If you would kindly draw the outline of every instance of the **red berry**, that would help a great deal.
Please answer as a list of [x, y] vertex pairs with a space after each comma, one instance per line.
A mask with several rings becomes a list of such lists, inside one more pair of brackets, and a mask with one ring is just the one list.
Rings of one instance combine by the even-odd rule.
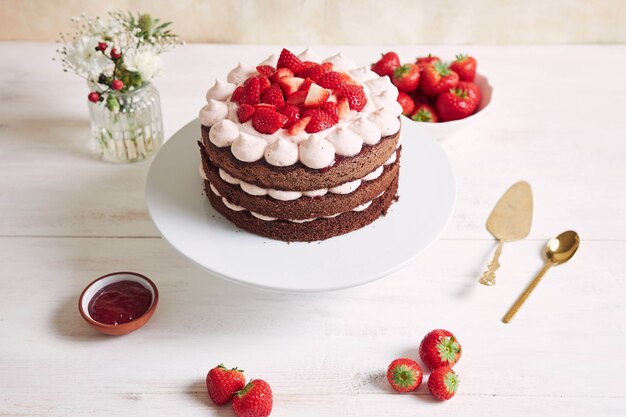
[[401, 105], [403, 109], [403, 114], [407, 116], [409, 116], [413, 113], [415, 108], [415, 104], [412, 98], [407, 94], [401, 91], [400, 90], [397, 100]]
[[100, 94], [97, 92], [90, 92], [88, 95], [88, 100], [91, 102], [96, 103], [100, 101]]
[[284, 126], [285, 130], [291, 128], [294, 124], [298, 122], [300, 118], [300, 110], [296, 105], [286, 104], [278, 110], [281, 114], [285, 115], [288, 119]]
[[382, 55], [381, 59], [372, 65], [372, 70], [376, 73], [381, 76], [387, 75], [391, 77], [395, 69], [401, 65], [400, 60], [398, 56], [395, 52], [387, 52], [386, 54]]
[[254, 127], [258, 132], [266, 134], [272, 134], [284, 126], [288, 119], [286, 116], [271, 108], [265, 108], [261, 107], [256, 109], [252, 117], [252, 123]]
[[434, 397], [440, 400], [447, 400], [454, 396], [457, 390], [459, 384], [459, 380], [457, 375], [450, 367], [444, 366], [433, 370], [428, 380], [428, 389]]
[[260, 90], [260, 81], [256, 76], [245, 81], [243, 91], [239, 102], [252, 105], [260, 103], [261, 88]]
[[250, 381], [244, 388], [236, 393], [233, 399], [232, 406], [233, 410], [238, 417], [265, 417], [269, 416], [272, 410], [273, 402], [273, 396], [271, 388], [267, 382], [259, 379], [255, 379]]
[[278, 82], [281, 78], [286, 77], [294, 77], [294, 73], [288, 68], [279, 68], [272, 74], [269, 76], [271, 82]]
[[103, 52], [107, 49], [108, 46], [107, 43], [103, 42], [98, 42], [97, 48], [96, 49]]
[[333, 64], [328, 62], [326, 63], [318, 64], [314, 63], [310, 66], [305, 69], [296, 75], [299, 77], [304, 78], [309, 78], [317, 83], [324, 75], [332, 70]]
[[338, 89], [342, 97], [346, 98], [348, 101], [350, 109], [360, 112], [366, 106], [367, 100], [362, 86], [358, 85], [341, 85]]
[[453, 366], [459, 359], [462, 353], [462, 349], [455, 336], [449, 331], [441, 329], [435, 329], [428, 333], [421, 342], [419, 348], [419, 355], [425, 365], [432, 369], [444, 366]]
[[417, 107], [411, 116], [410, 116], [412, 120], [420, 122], [428, 122], [435, 123], [439, 122], [439, 118], [437, 113], [435, 109], [431, 106], [427, 104], [421, 104], [417, 106]]
[[237, 115], [240, 122], [243, 123], [251, 119], [255, 111], [255, 107], [251, 105], [244, 103], [242, 103], [239, 107], [237, 111]]
[[334, 124], [338, 123], [339, 118], [337, 104], [333, 102], [327, 101], [322, 105], [321, 110], [330, 116], [333, 121]]
[[462, 119], [467, 117], [474, 113], [478, 105], [474, 91], [457, 87], [450, 90], [450, 91], [442, 93], [437, 97], [436, 108], [443, 122], [448, 121]]
[[332, 117], [323, 111], [318, 109], [314, 109], [316, 110], [311, 110], [301, 116], [310, 116], [311, 118], [310, 122], [306, 126], [306, 133], [315, 133], [327, 129], [331, 127], [335, 124]]
[[124, 83], [120, 80], [118, 79], [112, 81], [111, 88], [114, 90], [120, 90], [124, 87]]
[[116, 48], [112, 48], [110, 52], [110, 55], [112, 59], [118, 59], [122, 56], [121, 52], [119, 52]]
[[387, 379], [393, 389], [399, 392], [408, 392], [416, 390], [421, 385], [423, 377], [423, 373], [421, 368], [418, 363], [411, 359], [407, 358], [402, 358], [393, 360], [387, 369]]
[[432, 97], [456, 87], [459, 81], [459, 76], [452, 70], [444, 64], [438, 61], [433, 64], [424, 64], [422, 71], [420, 86], [423, 93], [428, 97]]
[[303, 104], [308, 94], [308, 91], [296, 91], [287, 97], [286, 103], [292, 105], [298, 105]]
[[294, 136], [296, 135], [306, 128], [312, 117], [310, 116], [306, 116], [299, 120], [290, 127], [288, 132], [290, 136]]
[[306, 67], [299, 58], [292, 53], [286, 49], [283, 49], [279, 57], [277, 64], [277, 68], [288, 68], [295, 74], [305, 69]]
[[225, 368], [221, 363], [220, 365], [210, 370], [207, 375], [206, 380], [206, 385], [209, 397], [217, 405], [224, 405], [232, 399], [236, 392], [244, 388], [246, 384], [243, 371], [236, 368], [230, 369]]
[[417, 65], [411, 64], [405, 64], [395, 69], [392, 76], [392, 81], [395, 86], [400, 90], [408, 93], [412, 92], [416, 90], [419, 84], [420, 78], [420, 69]]
[[276, 70], [275, 68], [269, 65], [260, 65], [256, 67], [258, 73], [263, 76], [270, 77]]
[[243, 86], [238, 86], [234, 91], [231, 97], [231, 101], [237, 103], [240, 101], [244, 89]]
[[274, 84], [264, 92], [261, 98], [261, 103], [265, 103], [274, 105], [278, 108], [282, 107], [285, 103], [284, 97], [280, 88], [277, 84]]
[[262, 94], [268, 89], [271, 87], [271, 83], [267, 76], [260, 75], [256, 77], [259, 80], [260, 92]]
[[462, 54], [456, 56], [456, 60], [451, 63], [450, 68], [458, 74], [461, 81], [466, 81], [473, 82], [475, 78], [476, 73], [477, 61], [473, 57], [466, 55]]
[[340, 72], [332, 71], [327, 73], [319, 79], [318, 84], [322, 87], [332, 89], [337, 89], [342, 85], [346, 84], [344, 76]]

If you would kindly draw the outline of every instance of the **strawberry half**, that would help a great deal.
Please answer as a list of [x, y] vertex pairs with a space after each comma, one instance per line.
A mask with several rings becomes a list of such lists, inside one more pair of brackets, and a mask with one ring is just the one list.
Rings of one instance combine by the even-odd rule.
[[296, 135], [305, 129], [312, 118], [310, 115], [299, 120], [295, 123], [289, 128], [288, 133], [289, 135], [294, 136]]
[[304, 104], [303, 102], [305, 108], [316, 108], [321, 107], [328, 99], [331, 93], [327, 89], [323, 88], [316, 84], [311, 84], [311, 85], [305, 99]]
[[303, 104], [308, 94], [308, 91], [296, 91], [296, 92], [292, 94], [287, 97], [286, 103], [292, 105], [299, 105]]
[[244, 103], [242, 103], [239, 107], [237, 111], [237, 115], [240, 122], [243, 123], [251, 119], [255, 111], [255, 107], [251, 105]]
[[419, 355], [425, 365], [431, 369], [435, 369], [442, 366], [453, 366], [459, 359], [462, 353], [462, 349], [455, 336], [449, 331], [441, 329], [435, 329], [428, 333], [421, 342], [419, 348]]
[[278, 83], [285, 97], [287, 97], [299, 90], [299, 89], [305, 80], [303, 78], [295, 77], [283, 77], [279, 79]]
[[260, 65], [256, 67], [257, 72], [261, 75], [268, 77], [270, 77], [276, 70], [273, 66], [269, 65]]
[[[335, 124], [330, 116], [326, 113], [321, 110], [318, 109], [314, 110], [310, 110], [307, 116], [310, 115], [311, 119], [309, 123], [307, 124], [305, 129], [307, 133], [315, 133], [327, 129], [331, 127]], [[305, 114], [302, 115], [305, 116]]]
[[264, 92], [261, 98], [261, 102], [274, 105], [278, 108], [282, 107], [285, 103], [284, 97], [280, 88], [277, 84], [274, 84]]
[[304, 69], [304, 70], [297, 74], [299, 77], [312, 79], [314, 82], [318, 82], [324, 75], [331, 71], [332, 71], [333, 65], [332, 63], [326, 62], [327, 63], [318, 64], [314, 63], [310, 66]]
[[401, 358], [393, 360], [388, 367], [386, 376], [388, 381], [394, 390], [401, 392], [408, 392], [416, 390], [421, 385], [423, 377], [423, 373], [421, 368], [418, 363], [411, 359], [407, 358]]
[[261, 107], [256, 109], [252, 117], [252, 122], [253, 126], [258, 132], [266, 134], [272, 134], [285, 125], [288, 119], [287, 116], [284, 115], [272, 108], [267, 108]]
[[338, 123], [339, 118], [338, 111], [336, 103], [327, 101], [321, 106], [321, 110], [330, 116], [334, 124]]
[[367, 100], [362, 86], [358, 85], [346, 85], [344, 84], [338, 88], [342, 98], [346, 98], [349, 104], [350, 109], [360, 111], [366, 106]]
[[279, 69], [278, 69], [269, 77], [271, 82], [278, 82], [281, 78], [286, 77], [293, 77], [294, 75], [293, 71], [287, 68], [281, 68]]
[[444, 366], [434, 370], [429, 377], [428, 382], [428, 389], [434, 397], [440, 400], [447, 400], [454, 396], [458, 388], [459, 382], [458, 376], [450, 367]]
[[296, 56], [288, 50], [283, 48], [279, 57], [277, 64], [277, 68], [289, 68], [295, 74], [305, 69], [305, 66], [301, 60]]
[[259, 103], [260, 99], [261, 90], [260, 89], [260, 82], [258, 78], [254, 77], [247, 80], [244, 84], [243, 91], [241, 97], [240, 102], [252, 105]]
[[270, 88], [271, 84], [269, 79], [266, 76], [260, 75], [259, 76], [255, 77], [259, 79], [260, 91], [262, 95], [266, 90]]
[[344, 119], [350, 116], [350, 109], [348, 101], [346, 98], [343, 98], [339, 100], [337, 104], [338, 116], [340, 119]]
[[244, 89], [243, 86], [238, 86], [234, 91], [231, 97], [231, 101], [237, 103], [240, 101]]
[[209, 397], [217, 405], [222, 405], [228, 403], [235, 394], [237, 392], [244, 388], [246, 384], [245, 377], [242, 370], [238, 370], [237, 368], [227, 369], [222, 363], [220, 365], [210, 370], [206, 377], [206, 385]]
[[322, 87], [332, 89], [337, 89], [342, 85], [346, 84], [346, 80], [344, 76], [340, 73], [335, 71], [331, 71], [324, 75], [317, 83]]
[[300, 119], [300, 109], [295, 105], [287, 104], [278, 109], [281, 114], [285, 115], [288, 119], [283, 128], [288, 129]]

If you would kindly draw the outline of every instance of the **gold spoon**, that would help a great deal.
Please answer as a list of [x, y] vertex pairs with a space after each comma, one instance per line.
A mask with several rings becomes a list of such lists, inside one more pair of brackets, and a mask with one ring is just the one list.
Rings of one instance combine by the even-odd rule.
[[571, 259], [578, 249], [580, 241], [578, 234], [574, 231], [566, 231], [551, 239], [547, 244], [545, 250], [547, 261], [542, 269], [538, 274], [531, 282], [508, 311], [502, 320], [505, 323], [509, 323], [532, 292], [539, 283], [542, 278], [551, 266], [564, 263]]

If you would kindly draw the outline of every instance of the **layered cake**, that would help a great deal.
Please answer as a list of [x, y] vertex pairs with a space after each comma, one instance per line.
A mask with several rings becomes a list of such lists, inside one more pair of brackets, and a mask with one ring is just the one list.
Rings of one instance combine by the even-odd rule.
[[398, 91], [388, 78], [379, 76], [367, 67], [358, 67], [341, 53], [325, 59], [319, 58], [308, 49], [297, 56], [284, 48], [279, 56], [273, 54], [255, 67], [240, 64], [227, 75], [227, 82], [217, 79], [206, 95], [207, 103], [199, 113], [202, 137], [199, 143], [202, 160], [200, 170], [206, 194], [212, 206], [227, 219], [239, 227], [256, 234], [284, 241], [311, 241], [322, 240], [353, 231], [371, 223], [384, 214], [397, 198], [400, 162], [400, 116], [402, 109], [397, 101]]

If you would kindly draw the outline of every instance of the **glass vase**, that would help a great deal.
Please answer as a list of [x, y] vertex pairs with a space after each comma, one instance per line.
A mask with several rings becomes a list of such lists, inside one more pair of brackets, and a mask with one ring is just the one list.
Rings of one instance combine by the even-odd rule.
[[151, 84], [147, 84], [139, 88], [126, 92], [110, 92], [110, 97], [98, 103], [89, 103], [92, 132], [97, 150], [105, 160], [116, 162], [135, 162], [144, 160], [155, 154], [163, 141], [163, 129], [161, 108], [158, 90]]

